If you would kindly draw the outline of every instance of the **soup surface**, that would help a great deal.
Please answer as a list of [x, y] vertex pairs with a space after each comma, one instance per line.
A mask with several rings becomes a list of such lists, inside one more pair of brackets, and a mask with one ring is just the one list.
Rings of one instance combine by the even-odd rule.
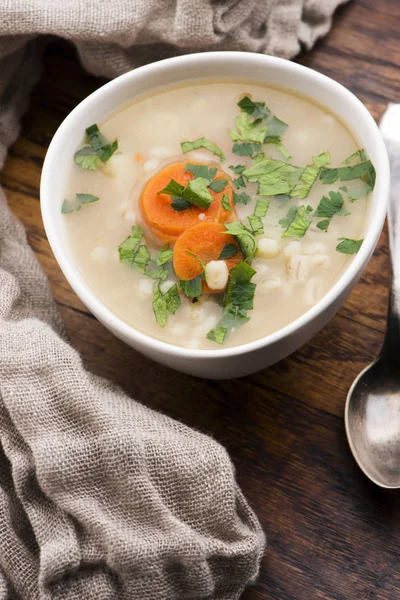
[[97, 127], [91, 127], [72, 161], [63, 207], [70, 248], [77, 266], [94, 293], [121, 319], [138, 330], [169, 343], [190, 348], [218, 349], [250, 342], [282, 328], [313, 306], [333, 285], [361, 245], [367, 195], [374, 185], [374, 168], [341, 122], [318, 105], [285, 91], [241, 82], [210, 82], [163, 90], [121, 109]]

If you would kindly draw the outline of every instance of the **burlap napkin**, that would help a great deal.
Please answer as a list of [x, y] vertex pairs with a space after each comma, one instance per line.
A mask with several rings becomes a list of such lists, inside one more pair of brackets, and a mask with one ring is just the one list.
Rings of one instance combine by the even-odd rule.
[[[224, 449], [217, 442], [139, 404], [108, 383], [85, 371], [76, 352], [68, 344], [45, 277], [27, 243], [23, 229], [10, 212], [0, 191], [0, 599], [147, 600], [234, 600], [257, 575], [265, 540], [259, 524], [237, 486], [233, 468]], [[208, 49], [236, 49], [265, 52], [292, 58], [304, 44], [307, 48], [329, 29], [332, 12], [342, 0], [7, 0], [1, 0], [0, 13], [0, 168], [7, 148], [17, 135], [19, 118], [26, 105], [27, 94], [40, 74], [40, 50], [48, 36], [57, 35], [75, 42], [84, 65], [93, 73], [112, 77], [145, 62], [181, 52]]]

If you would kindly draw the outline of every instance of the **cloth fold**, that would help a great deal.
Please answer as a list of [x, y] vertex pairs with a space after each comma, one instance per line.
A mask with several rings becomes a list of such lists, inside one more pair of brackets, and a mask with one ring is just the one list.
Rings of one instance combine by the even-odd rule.
[[[179, 600], [236, 600], [247, 584], [256, 579], [265, 541], [261, 527], [237, 485], [233, 467], [225, 450], [214, 440], [137, 403], [108, 382], [85, 371], [77, 353], [69, 346], [45, 277], [29, 247], [21, 224], [13, 217], [0, 190], [0, 600]], [[19, 119], [27, 105], [27, 95], [40, 75], [41, 51], [48, 37], [57, 36], [73, 41], [84, 66], [94, 74], [113, 77], [139, 65], [168, 56], [191, 51], [227, 49], [265, 52], [291, 58], [304, 46], [308, 48], [330, 28], [332, 13], [341, 0], [114, 0], [2, 0], [0, 7], [0, 169], [7, 149], [17, 136]]]

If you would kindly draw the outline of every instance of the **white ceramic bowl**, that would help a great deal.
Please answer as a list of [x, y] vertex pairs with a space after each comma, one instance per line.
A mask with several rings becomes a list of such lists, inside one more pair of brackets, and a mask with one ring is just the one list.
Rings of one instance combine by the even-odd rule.
[[[57, 131], [49, 147], [43, 169], [41, 183], [41, 208], [46, 233], [55, 256], [65, 276], [76, 293], [87, 307], [109, 330], [126, 343], [154, 360], [180, 371], [206, 378], [234, 378], [255, 372], [280, 360], [299, 348], [325, 325], [341, 306], [365, 267], [374, 249], [383, 225], [387, 207], [389, 184], [389, 164], [385, 147], [375, 122], [363, 104], [349, 91], [331, 79], [305, 67], [282, 59], [249, 53], [233, 52], [217, 52], [190, 55], [164, 60], [132, 71], [106, 84], [80, 103], [67, 117]], [[237, 80], [241, 79], [280, 86], [309, 97], [339, 117], [347, 126], [361, 147], [365, 148], [376, 169], [376, 186], [369, 200], [369, 211], [364, 243], [353, 261], [337, 282], [319, 302], [296, 320], [280, 330], [256, 341], [232, 348], [213, 350], [195, 350], [182, 348], [155, 339], [127, 325], [102, 303], [84, 280], [69, 251], [63, 219], [60, 209], [71, 159], [81, 141], [82, 131], [93, 122], [100, 122], [117, 109], [134, 98], [163, 86], [213, 77]]]

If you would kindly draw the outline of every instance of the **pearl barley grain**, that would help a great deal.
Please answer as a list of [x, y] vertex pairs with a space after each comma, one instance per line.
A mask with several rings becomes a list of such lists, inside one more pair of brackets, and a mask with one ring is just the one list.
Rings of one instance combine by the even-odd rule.
[[215, 260], [208, 263], [205, 268], [205, 278], [208, 285], [210, 289], [215, 290], [222, 290], [226, 287], [228, 280], [229, 275], [229, 271], [226, 262], [223, 260]]
[[280, 255], [280, 250], [279, 245], [277, 241], [273, 239], [264, 237], [258, 240], [258, 256], [265, 258], [275, 258]]
[[160, 165], [160, 161], [155, 159], [153, 159], [146, 161], [143, 165], [143, 170], [147, 172], [155, 171], [159, 166]]

